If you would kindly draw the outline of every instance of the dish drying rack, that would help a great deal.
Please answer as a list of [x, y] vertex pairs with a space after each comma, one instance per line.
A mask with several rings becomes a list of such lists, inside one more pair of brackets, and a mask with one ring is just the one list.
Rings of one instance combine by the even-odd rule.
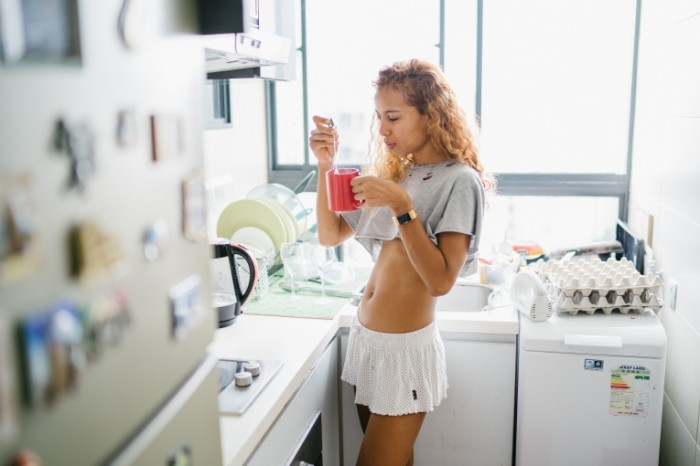
[[275, 254], [256, 257], [258, 264], [258, 277], [255, 290], [252, 297], [253, 300], [260, 300], [269, 291], [270, 276], [283, 269], [283, 264], [281, 258], [280, 252], [276, 250]]
[[268, 268], [268, 276], [272, 275], [283, 268], [283, 264], [281, 259], [281, 255], [278, 250], [272, 257], [268, 258], [269, 263]]
[[657, 314], [663, 303], [658, 295], [663, 280], [657, 275], [642, 275], [637, 271], [632, 262], [623, 257], [619, 261], [612, 257], [604, 261], [596, 258], [588, 260], [556, 260], [536, 263], [535, 270], [549, 289], [554, 300], [556, 312], [560, 314], [565, 313], [575, 315], [581, 312], [591, 315], [598, 311], [610, 315], [614, 310], [626, 315], [631, 311], [640, 314], [650, 308]]

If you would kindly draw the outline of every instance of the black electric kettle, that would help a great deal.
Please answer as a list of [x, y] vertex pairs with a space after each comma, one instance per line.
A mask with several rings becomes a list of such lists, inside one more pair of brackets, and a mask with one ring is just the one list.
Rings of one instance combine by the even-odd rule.
[[213, 251], [211, 267], [213, 282], [213, 292], [212, 297], [213, 305], [218, 314], [218, 324], [220, 328], [233, 324], [235, 319], [242, 311], [242, 307], [253, 293], [258, 277], [258, 265], [256, 259], [250, 251], [240, 244], [223, 239], [218, 239], [212, 243]]

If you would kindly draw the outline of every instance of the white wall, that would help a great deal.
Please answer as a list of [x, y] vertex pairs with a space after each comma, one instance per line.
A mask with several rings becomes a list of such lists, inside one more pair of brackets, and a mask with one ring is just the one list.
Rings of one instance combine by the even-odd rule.
[[250, 190], [258, 185], [267, 183], [267, 148], [266, 135], [264, 81], [259, 79], [238, 79], [231, 81], [230, 92], [231, 100], [232, 128], [209, 130], [205, 130], [203, 139], [204, 151], [204, 166], [208, 189], [208, 220], [210, 236], [215, 233], [219, 213], [231, 202], [245, 197]]
[[675, 311], [667, 307], [661, 310], [660, 316], [669, 338], [660, 464], [676, 466], [700, 465], [700, 272], [700, 145], [700, 0], [650, 0], [643, 2], [637, 101], [637, 115], [634, 144], [630, 224], [643, 227], [649, 214], [653, 215], [652, 245], [659, 268], [663, 271], [667, 284], [671, 278], [678, 282], [677, 305]]

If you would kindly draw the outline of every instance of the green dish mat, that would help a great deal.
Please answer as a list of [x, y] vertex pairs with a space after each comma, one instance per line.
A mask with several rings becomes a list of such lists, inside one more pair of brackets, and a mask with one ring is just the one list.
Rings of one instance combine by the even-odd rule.
[[[293, 301], [289, 300], [291, 292], [281, 288], [280, 284], [284, 273], [280, 271], [270, 276], [269, 288], [266, 294], [260, 298], [253, 298], [244, 306], [242, 312], [245, 314], [324, 319], [333, 319], [340, 309], [350, 301], [350, 297], [343, 297], [327, 296], [329, 301], [325, 303], [315, 302], [321, 297], [320, 293], [321, 285], [314, 282], [306, 281], [299, 283], [305, 287], [313, 287], [318, 289], [318, 294], [305, 291], [297, 291], [297, 295], [304, 299]], [[369, 276], [370, 269], [355, 269], [356, 275], [353, 281], [340, 285], [326, 285], [326, 290], [337, 290], [351, 292], [358, 292], [366, 283]]]

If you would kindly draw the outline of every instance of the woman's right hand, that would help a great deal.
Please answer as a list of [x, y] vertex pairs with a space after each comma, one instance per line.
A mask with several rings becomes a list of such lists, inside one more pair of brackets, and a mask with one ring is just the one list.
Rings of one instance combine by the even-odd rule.
[[319, 116], [313, 116], [313, 122], [317, 127], [311, 131], [309, 139], [309, 145], [314, 155], [317, 159], [319, 165], [332, 165], [339, 139], [336, 128], [332, 126], [332, 119]]
[[317, 186], [316, 214], [317, 218], [317, 232], [319, 243], [328, 246], [336, 246], [352, 236], [353, 231], [346, 221], [337, 213], [330, 210], [328, 206], [326, 180], [325, 173], [332, 169], [337, 145], [339, 140], [337, 130], [329, 117], [314, 116], [313, 121], [316, 127], [310, 134], [309, 145], [318, 161], [319, 179]]

